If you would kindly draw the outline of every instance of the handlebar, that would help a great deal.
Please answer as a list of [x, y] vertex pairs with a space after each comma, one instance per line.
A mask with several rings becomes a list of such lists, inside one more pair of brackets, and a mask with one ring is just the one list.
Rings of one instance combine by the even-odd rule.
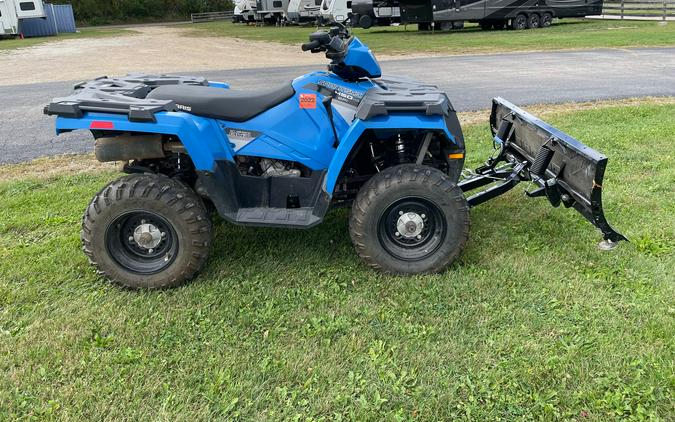
[[301, 48], [303, 52], [304, 51], [307, 51], [316, 49], [320, 47], [321, 45], [321, 43], [319, 41], [315, 40], [310, 42], [302, 44]]

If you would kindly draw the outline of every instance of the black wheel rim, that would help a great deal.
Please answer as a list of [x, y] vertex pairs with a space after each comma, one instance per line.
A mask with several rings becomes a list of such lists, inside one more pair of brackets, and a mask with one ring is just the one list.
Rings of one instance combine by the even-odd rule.
[[516, 26], [520, 29], [524, 29], [527, 25], [527, 19], [525, 16], [521, 15], [517, 17], [516, 22]]
[[[148, 211], [130, 211], [116, 217], [107, 229], [105, 243], [108, 254], [123, 268], [131, 273], [148, 275], [157, 273], [168, 267], [174, 261], [178, 251], [178, 238], [173, 227], [166, 219], [159, 215]], [[150, 228], [155, 237], [145, 238], [146, 242], [141, 241], [143, 234], [139, 235], [136, 231], [146, 227]]]
[[380, 217], [378, 224], [378, 237], [381, 244], [388, 253], [397, 259], [408, 261], [417, 261], [425, 259], [434, 253], [442, 244], [447, 233], [447, 225], [443, 214], [438, 206], [427, 199], [416, 197], [408, 197], [396, 201], [387, 207]]

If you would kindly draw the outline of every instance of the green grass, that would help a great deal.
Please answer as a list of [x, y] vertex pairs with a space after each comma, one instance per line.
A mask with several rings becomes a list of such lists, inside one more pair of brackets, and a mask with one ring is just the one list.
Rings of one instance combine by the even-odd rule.
[[[546, 29], [518, 31], [483, 31], [475, 25], [468, 25], [464, 30], [447, 32], [418, 32], [415, 25], [409, 25], [407, 31], [403, 26], [374, 28], [367, 30], [355, 29], [354, 33], [361, 38], [374, 52], [382, 54], [411, 54], [424, 52], [454, 54], [485, 53], [507, 51], [571, 49], [610, 47], [615, 48], [657, 46], [675, 46], [675, 24], [660, 25], [655, 22], [627, 22], [592, 20], [570, 19], [561, 21]], [[193, 35], [198, 36], [206, 35], [239, 38], [262, 41], [274, 41], [297, 45], [307, 41], [307, 35], [314, 29], [306, 27], [256, 27], [226, 22], [212, 22], [189, 26], [194, 29]]]
[[112, 28], [106, 29], [83, 29], [76, 33], [64, 33], [51, 37], [39, 37], [20, 39], [6, 39], [0, 40], [0, 51], [20, 48], [29, 47], [44, 43], [72, 39], [109, 37], [133, 34], [137, 32], [131, 30]]
[[[610, 156], [604, 195], [607, 215], [613, 225], [632, 240], [609, 253], [596, 249], [599, 232], [572, 210], [551, 208], [543, 199], [525, 199], [521, 188], [472, 211], [472, 237], [460, 261], [445, 273], [431, 276], [389, 277], [366, 269], [358, 260], [347, 236], [348, 209], [331, 211], [324, 225], [305, 231], [240, 228], [218, 221], [213, 255], [202, 275], [186, 287], [160, 292], [131, 292], [114, 287], [96, 277], [79, 248], [79, 218], [91, 196], [116, 175], [113, 171], [2, 182], [0, 190], [0, 421], [22, 418], [164, 420], [235, 418], [254, 420], [453, 420], [574, 419], [578, 420], [675, 419], [675, 287], [673, 273], [675, 266], [675, 165], [672, 146], [675, 142], [675, 104], [614, 107], [556, 115], [549, 121]], [[490, 153], [491, 144], [485, 123], [466, 128], [472, 166]]]

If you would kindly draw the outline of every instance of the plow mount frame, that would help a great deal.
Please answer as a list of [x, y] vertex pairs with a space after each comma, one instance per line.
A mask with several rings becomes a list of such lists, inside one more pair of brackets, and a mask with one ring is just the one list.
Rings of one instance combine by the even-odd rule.
[[574, 208], [603, 233], [604, 240], [609, 246], [627, 238], [612, 228], [606, 219], [602, 205], [602, 186], [607, 157], [505, 100], [501, 98], [494, 98], [490, 122], [495, 145], [498, 153], [460, 182], [458, 186], [466, 193], [485, 186], [492, 185], [486, 189], [468, 196], [467, 201], [471, 208], [510, 191], [521, 181], [530, 182], [536, 186], [534, 190], [526, 191], [528, 197], [546, 197], [553, 207], [563, 206]]

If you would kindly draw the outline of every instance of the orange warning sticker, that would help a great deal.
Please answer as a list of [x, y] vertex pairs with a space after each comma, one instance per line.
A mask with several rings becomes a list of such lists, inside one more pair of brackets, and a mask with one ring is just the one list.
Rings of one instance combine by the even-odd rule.
[[316, 94], [300, 94], [299, 100], [300, 106], [300, 108], [305, 109], [315, 109], [316, 107]]

